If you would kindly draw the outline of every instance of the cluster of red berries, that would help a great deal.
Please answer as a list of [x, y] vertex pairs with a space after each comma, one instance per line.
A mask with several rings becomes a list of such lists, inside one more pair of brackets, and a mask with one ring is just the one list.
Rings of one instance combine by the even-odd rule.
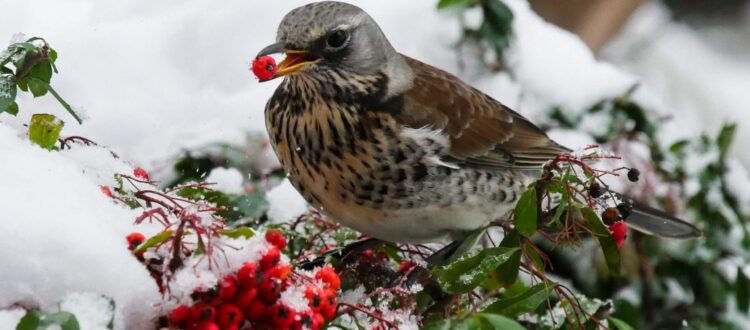
[[252, 61], [252, 71], [260, 81], [265, 81], [273, 78], [276, 72], [277, 68], [275, 61], [272, 57], [268, 56], [262, 56]]
[[299, 286], [305, 278], [301, 275], [295, 276], [294, 282], [291, 278], [293, 274], [290, 265], [280, 262], [280, 252], [286, 245], [286, 241], [281, 231], [269, 230], [264, 237], [271, 245], [258, 262], [245, 262], [236, 273], [228, 275], [219, 281], [216, 287], [206, 290], [198, 290], [192, 294], [194, 304], [177, 306], [169, 314], [169, 325], [174, 328], [204, 330], [239, 329], [249, 323], [252, 329], [320, 329], [326, 321], [334, 318], [337, 307], [337, 297], [336, 293], [340, 286], [340, 279], [332, 267], [327, 266], [318, 270], [315, 274], [315, 280], [309, 279], [304, 287], [309, 310], [299, 311], [281, 301], [281, 293], [290, 286]]

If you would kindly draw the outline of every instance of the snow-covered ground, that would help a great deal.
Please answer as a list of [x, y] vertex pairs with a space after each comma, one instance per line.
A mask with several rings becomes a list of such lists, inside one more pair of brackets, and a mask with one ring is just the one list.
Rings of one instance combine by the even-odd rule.
[[[0, 310], [16, 304], [52, 308], [74, 292], [104, 294], [117, 300], [116, 323], [117, 328], [139, 328], [154, 316], [152, 305], [160, 300], [148, 272], [125, 250], [123, 237], [133, 229], [132, 222], [137, 214], [109, 203], [97, 186], [111, 183], [113, 172], [129, 173], [135, 165], [150, 169], [182, 150], [211, 142], [244, 143], [248, 131], [264, 135], [263, 106], [279, 81], [258, 84], [248, 69], [250, 60], [264, 46], [273, 41], [277, 24], [287, 11], [307, 1], [268, 2], [232, 0], [219, 3], [202, 0], [134, 1], [117, 2], [40, 0], [3, 3], [0, 15], [0, 41], [9, 40], [17, 32], [44, 37], [59, 52], [59, 73], [51, 83], [72, 105], [85, 109], [89, 119], [80, 127], [49, 97], [35, 99], [21, 93], [19, 117], [0, 114], [0, 205], [0, 226]], [[465, 77], [483, 90], [534, 119], [550, 103], [564, 105], [574, 112], [605, 98], [623, 94], [637, 78], [606, 63], [597, 62], [580, 41], [535, 17], [522, 0], [508, 0], [516, 15], [515, 27], [518, 39], [509, 57], [513, 63], [515, 82], [506, 74], [491, 75], [461, 71], [453, 45], [459, 36], [459, 21], [435, 10], [436, 0], [363, 2], [356, 2], [377, 20], [395, 47], [404, 53]], [[42, 150], [21, 138], [32, 113], [50, 112], [67, 121], [63, 135], [83, 135], [111, 148], [121, 156], [120, 161], [101, 148], [82, 148], [57, 153]], [[304, 210], [293, 190], [287, 183], [269, 194], [272, 217], [291, 217], [289, 210]], [[237, 180], [243, 175], [229, 170], [211, 174], [227, 191], [239, 191]], [[587, 139], [569, 132], [553, 135], [569, 146], [580, 147]], [[14, 325], [20, 315], [17, 311], [0, 312], [0, 329]], [[661, 100], [651, 92], [652, 103], [675, 102], [665, 109], [694, 109], [671, 99]]]

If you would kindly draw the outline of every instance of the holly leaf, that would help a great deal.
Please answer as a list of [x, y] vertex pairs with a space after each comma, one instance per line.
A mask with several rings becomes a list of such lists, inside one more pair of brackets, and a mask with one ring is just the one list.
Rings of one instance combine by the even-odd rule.
[[64, 125], [64, 122], [60, 120], [53, 115], [49, 114], [33, 114], [29, 127], [29, 137], [31, 141], [44, 148], [50, 150], [54, 148], [57, 142], [60, 133]]
[[510, 317], [515, 317], [524, 313], [530, 313], [536, 310], [540, 304], [548, 299], [550, 290], [556, 286], [556, 284], [540, 283], [530, 288], [524, 292], [516, 296], [511, 297], [498, 300], [487, 307], [483, 312], [501, 314]]
[[438, 267], [433, 270], [433, 274], [444, 290], [449, 293], [463, 293], [470, 292], [489, 276], [490, 273], [504, 263], [509, 261], [518, 248], [493, 247], [485, 249], [470, 257], [466, 257], [442, 267]]
[[602, 249], [608, 268], [615, 274], [619, 273], [621, 260], [619, 250], [614, 239], [607, 228], [593, 210], [587, 207], [585, 207], [580, 209], [583, 216], [587, 221], [589, 228], [598, 240]]
[[172, 237], [174, 231], [170, 230], [165, 230], [151, 237], [143, 243], [138, 246], [133, 252], [135, 254], [139, 254], [143, 252], [149, 248], [157, 245], [163, 242]]
[[17, 88], [15, 78], [15, 76], [11, 74], [0, 74], [0, 113], [7, 112], [13, 114], [17, 113], [18, 108], [15, 100], [17, 93]]
[[537, 198], [536, 189], [532, 187], [522, 194], [514, 209], [514, 222], [515, 230], [522, 235], [528, 237], [532, 236], [537, 231]]

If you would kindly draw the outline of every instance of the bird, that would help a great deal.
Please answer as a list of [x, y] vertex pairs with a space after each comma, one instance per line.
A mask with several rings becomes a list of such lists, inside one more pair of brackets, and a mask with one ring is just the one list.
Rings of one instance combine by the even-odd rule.
[[[544, 131], [520, 114], [447, 72], [396, 51], [374, 19], [358, 6], [342, 2], [322, 1], [292, 9], [280, 22], [274, 43], [261, 50], [256, 57], [285, 53], [285, 57], [270, 80], [284, 77], [265, 106], [265, 120], [271, 144], [292, 184], [309, 204], [330, 218], [373, 238], [395, 243], [422, 243], [464, 239], [468, 234], [511, 212], [527, 186], [538, 178], [545, 163], [570, 150], [550, 139]], [[628, 224], [646, 233], [673, 238], [695, 238], [701, 235], [696, 226], [636, 202]]]

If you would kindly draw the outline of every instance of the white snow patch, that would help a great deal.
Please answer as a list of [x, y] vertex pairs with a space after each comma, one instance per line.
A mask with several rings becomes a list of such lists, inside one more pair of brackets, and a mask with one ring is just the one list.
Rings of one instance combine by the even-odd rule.
[[74, 314], [79, 324], [81, 329], [104, 330], [108, 329], [108, 323], [115, 318], [113, 324], [123, 322], [121, 315], [113, 315], [112, 305], [110, 305], [110, 300], [98, 294], [92, 293], [74, 293], [67, 294], [60, 303], [60, 310]]
[[269, 209], [267, 214], [271, 223], [278, 223], [287, 222], [295, 219], [300, 215], [308, 211], [308, 204], [287, 178], [277, 186], [267, 192], [266, 197], [269, 204]]
[[[155, 283], [146, 270], [126, 248], [125, 236], [135, 230], [133, 223], [137, 212], [114, 204], [102, 194], [98, 185], [87, 173], [86, 167], [65, 151], [58, 152], [48, 151], [18, 138], [16, 131], [0, 123], [0, 154], [14, 155], [0, 163], [0, 209], [4, 210], [0, 223], [0, 248], [3, 252], [3, 261], [0, 265], [0, 309], [17, 304], [28, 307], [54, 308], [64, 295], [70, 292], [93, 292], [111, 297], [117, 302], [118, 313], [123, 313], [125, 321], [116, 325], [117, 329], [150, 327], [155, 311], [151, 306], [160, 299]], [[97, 161], [103, 161], [97, 149], [86, 148]], [[111, 168], [128, 168], [109, 156]]]
[[243, 175], [239, 170], [232, 168], [216, 168], [211, 171], [209, 175], [205, 180], [205, 182], [214, 183], [210, 188], [212, 189], [224, 192], [224, 193], [239, 194], [243, 192]]

